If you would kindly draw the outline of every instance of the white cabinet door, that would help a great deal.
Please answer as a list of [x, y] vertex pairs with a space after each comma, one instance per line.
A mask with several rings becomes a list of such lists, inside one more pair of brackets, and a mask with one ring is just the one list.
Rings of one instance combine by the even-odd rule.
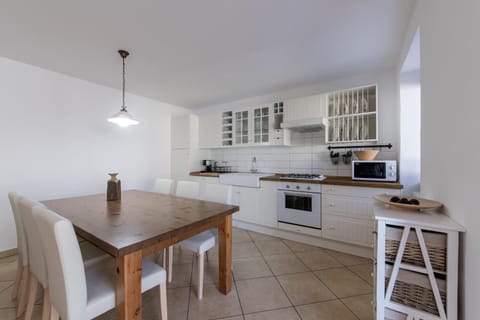
[[251, 136], [250, 138], [251, 132], [250, 123], [251, 117], [250, 119], [251, 110], [244, 110], [240, 111], [235, 111], [234, 114], [233, 124], [234, 134], [234, 145], [248, 145], [251, 141]]
[[253, 223], [257, 220], [258, 205], [258, 201], [259, 189], [257, 188], [237, 187], [233, 187], [233, 204], [240, 206], [239, 212], [235, 213], [233, 216], [234, 219], [243, 221]]
[[260, 190], [259, 188], [258, 209], [258, 213], [256, 216], [256, 223], [266, 226], [271, 227], [278, 227], [277, 208], [277, 183], [275, 182], [262, 181]]
[[310, 96], [297, 98], [284, 101], [284, 121], [288, 121], [304, 119], [317, 118], [325, 116], [326, 112], [326, 95], [324, 94]]
[[210, 113], [206, 114], [199, 115], [199, 147], [202, 148], [221, 147], [221, 114], [215, 113]]
[[322, 237], [330, 239], [359, 245], [373, 247], [373, 237], [374, 223], [373, 219], [369, 220], [357, 219], [327, 214], [322, 214]]

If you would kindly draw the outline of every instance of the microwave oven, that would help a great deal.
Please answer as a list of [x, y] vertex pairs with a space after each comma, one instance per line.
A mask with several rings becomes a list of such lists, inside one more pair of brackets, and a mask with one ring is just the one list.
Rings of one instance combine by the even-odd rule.
[[353, 160], [352, 163], [352, 179], [355, 180], [373, 181], [396, 182], [397, 180], [397, 160], [379, 160], [365, 161]]

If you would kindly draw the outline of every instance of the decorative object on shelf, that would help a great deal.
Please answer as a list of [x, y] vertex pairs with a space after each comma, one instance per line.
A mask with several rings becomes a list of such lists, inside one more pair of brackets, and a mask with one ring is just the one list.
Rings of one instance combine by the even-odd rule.
[[379, 152], [379, 150], [357, 150], [359, 151], [354, 151], [356, 157], [360, 160], [365, 160], [369, 161], [374, 160], [377, 155]]
[[332, 150], [331, 152], [330, 150], [330, 158], [332, 162], [332, 164], [337, 165], [339, 162], [339, 153]]
[[393, 197], [385, 194], [386, 195], [378, 195], [374, 196], [375, 199], [386, 204], [390, 206], [404, 209], [415, 210], [433, 209], [442, 207], [442, 203], [433, 200], [422, 198], [417, 197], [408, 199], [410, 198]]
[[116, 124], [122, 127], [127, 127], [131, 125], [137, 125], [140, 121], [135, 120], [128, 112], [126, 108], [125, 101], [125, 60], [130, 53], [124, 50], [119, 50], [118, 52], [122, 58], [123, 62], [123, 71], [122, 94], [122, 106], [120, 112], [116, 113], [111, 117], [107, 119], [108, 121]]
[[344, 164], [348, 164], [347, 165], [351, 163], [352, 155], [352, 150], [348, 150], [346, 153], [342, 154], [342, 159]]
[[117, 179], [117, 177], [118, 173], [110, 173], [108, 174], [112, 177], [111, 178], [107, 183], [107, 201], [112, 201], [121, 200], [121, 181]]

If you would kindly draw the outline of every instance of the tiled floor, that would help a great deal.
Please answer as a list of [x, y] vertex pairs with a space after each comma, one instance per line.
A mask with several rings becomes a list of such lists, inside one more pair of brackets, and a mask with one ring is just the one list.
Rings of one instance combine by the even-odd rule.
[[[219, 293], [216, 287], [218, 276], [216, 248], [209, 252], [205, 273], [204, 299], [199, 301], [196, 296], [195, 285], [196, 281], [195, 262], [190, 252], [175, 248], [174, 257], [173, 282], [168, 285], [168, 311], [170, 320], [215, 319], [246, 320], [272, 319], [279, 320], [296, 320], [305, 319], [326, 320], [373, 319], [371, 303], [372, 295], [372, 262], [367, 259], [273, 237], [249, 231], [233, 228], [233, 268], [234, 282], [232, 291], [226, 296]], [[16, 267], [16, 257], [0, 259], [0, 319], [4, 320], [15, 319], [15, 305], [10, 298]], [[143, 295], [143, 319], [159, 319], [158, 294], [157, 290], [153, 289]], [[102, 320], [115, 319], [115, 311], [111, 311], [98, 318]], [[40, 297], [35, 310], [34, 319], [40, 319], [41, 307]]]

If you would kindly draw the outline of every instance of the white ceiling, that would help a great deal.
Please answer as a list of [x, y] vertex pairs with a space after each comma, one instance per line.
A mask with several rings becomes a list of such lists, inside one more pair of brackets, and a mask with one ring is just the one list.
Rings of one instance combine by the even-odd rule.
[[121, 48], [129, 50], [132, 54], [127, 60], [127, 91], [193, 109], [300, 86], [366, 70], [391, 66], [397, 62], [400, 47], [415, 0], [189, 0], [166, 1], [162, 0], [89, 0], [75, 1], [53, 0], [32, 1], [24, 0], [3, 0], [0, 5], [0, 55], [111, 87], [121, 88], [121, 60], [116, 51]]

